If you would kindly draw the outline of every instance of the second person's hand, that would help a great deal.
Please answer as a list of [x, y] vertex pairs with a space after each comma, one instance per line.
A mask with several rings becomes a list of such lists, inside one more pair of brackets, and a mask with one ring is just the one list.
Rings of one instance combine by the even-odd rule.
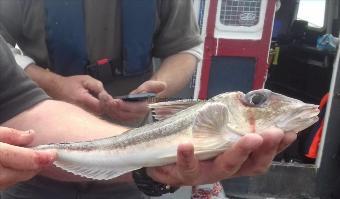
[[28, 180], [37, 174], [42, 169], [48, 166], [50, 166], [56, 157], [56, 153], [52, 151], [36, 151], [32, 149], [24, 148], [18, 146], [25, 146], [31, 143], [34, 137], [34, 133], [32, 130], [28, 131], [21, 131], [5, 127], [0, 127], [0, 190], [3, 190], [16, 183], [19, 182]]
[[90, 76], [86, 75], [75, 75], [77, 76], [64, 77], [60, 76], [56, 86], [57, 88], [53, 91], [54, 93], [52, 97], [56, 99], [65, 101], [79, 106], [87, 110], [96, 114], [102, 114], [102, 111], [98, 97], [100, 92], [104, 91], [103, 84], [99, 81]]
[[[141, 122], [145, 118], [149, 111], [148, 105], [148, 101], [129, 102], [119, 99], [115, 99], [111, 96], [105, 91], [102, 91], [99, 95], [100, 104], [103, 111], [106, 114], [116, 121], [123, 122], [126, 124], [135, 124]], [[149, 92], [158, 94], [166, 89], [166, 85], [164, 82], [160, 81], [149, 80], [140, 85], [140, 86], [131, 92], [129, 94], [145, 93]]]

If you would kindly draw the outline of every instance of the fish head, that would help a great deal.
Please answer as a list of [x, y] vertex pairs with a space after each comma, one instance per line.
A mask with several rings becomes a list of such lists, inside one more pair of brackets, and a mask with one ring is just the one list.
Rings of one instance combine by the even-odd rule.
[[317, 105], [305, 103], [299, 100], [265, 89], [251, 91], [245, 94], [241, 92], [237, 92], [225, 93], [217, 96], [213, 99], [226, 105], [228, 112], [228, 122], [227, 127], [232, 130], [240, 134], [253, 133], [260, 132], [269, 127], [277, 127], [285, 131], [289, 131], [298, 132], [310, 126], [318, 121], [319, 110]]

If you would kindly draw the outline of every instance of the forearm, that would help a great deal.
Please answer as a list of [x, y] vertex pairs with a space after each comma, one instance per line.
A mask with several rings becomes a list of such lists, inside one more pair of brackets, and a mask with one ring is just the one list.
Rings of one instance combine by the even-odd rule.
[[[80, 141], [89, 140], [117, 135], [127, 130], [125, 127], [112, 124], [99, 119], [96, 117], [73, 105], [62, 102], [50, 100], [47, 100], [20, 114], [1, 125], [18, 129], [33, 129], [36, 133], [35, 139], [32, 143], [32, 146], [42, 144], [62, 142]], [[79, 178], [75, 178], [67, 173], [59, 171], [55, 169], [45, 171], [44, 175], [60, 180], [82, 180]]]
[[10, 48], [15, 59], [17, 63], [21, 68], [25, 70], [26, 74], [33, 80], [52, 97], [56, 99], [62, 99], [58, 93], [58, 82], [60, 82], [63, 77], [59, 75], [49, 71], [41, 67], [36, 65], [33, 59], [23, 54], [23, 52], [19, 49], [8, 43], [7, 44], [9, 48]]
[[61, 142], [79, 141], [95, 139], [120, 134], [128, 129], [127, 128], [113, 124], [107, 122], [98, 118], [78, 107], [67, 103], [53, 100], [47, 100], [42, 102], [30, 109], [21, 113], [3, 124], [5, 126], [20, 129], [32, 129], [36, 131], [36, 137], [32, 144], [33, 145]]
[[49, 95], [55, 99], [61, 100], [62, 98], [59, 93], [60, 90], [58, 82], [62, 81], [63, 77], [57, 74], [47, 70], [34, 64], [31, 64], [25, 68], [25, 71], [28, 76], [34, 81]]
[[197, 61], [196, 57], [188, 53], [179, 53], [174, 55], [167, 57], [162, 63], [159, 70], [152, 76], [152, 80], [162, 81], [166, 82], [167, 86], [165, 90], [159, 94], [159, 97], [167, 97], [171, 96], [175, 94], [185, 87], [190, 80], [196, 69]]

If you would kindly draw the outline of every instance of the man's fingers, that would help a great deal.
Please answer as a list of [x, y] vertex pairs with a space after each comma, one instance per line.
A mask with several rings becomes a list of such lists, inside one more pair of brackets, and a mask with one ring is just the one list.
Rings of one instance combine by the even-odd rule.
[[115, 100], [118, 105], [120, 110], [125, 112], [129, 112], [140, 113], [145, 115], [149, 110], [148, 105], [147, 107], [148, 103], [146, 101], [138, 102], [125, 102], [121, 100]]
[[101, 104], [104, 106], [108, 104], [113, 101], [113, 100], [112, 96], [107, 93], [106, 91], [103, 91], [98, 94], [98, 98]]
[[102, 111], [114, 119], [118, 118], [117, 117], [117, 113], [119, 109], [118, 104], [111, 97], [104, 95], [100, 96], [100, 104]]
[[94, 113], [98, 114], [102, 113], [102, 110], [101, 105], [99, 100], [90, 94], [88, 93], [87, 93], [83, 96], [82, 96], [80, 104], [81, 103], [83, 107], [84, 108]]
[[[117, 102], [117, 100], [109, 100], [111, 101], [106, 101], [102, 103], [101, 104], [101, 108], [103, 111], [105, 113], [113, 119], [121, 121], [126, 120], [133, 120], [138, 118], [142, 118], [141, 113], [135, 112], [125, 111], [121, 110], [120, 103]], [[144, 114], [143, 115], [144, 117]]]
[[85, 87], [92, 95], [96, 96], [103, 91], [104, 91], [104, 88], [102, 82], [99, 81], [91, 77], [88, 77], [92, 79], [88, 79], [84, 81], [83, 82], [84, 89]]
[[2, 167], [0, 167], [0, 190], [3, 190], [10, 186], [11, 186], [17, 183], [18, 182], [25, 181], [30, 179], [37, 174], [40, 170], [15, 170]]
[[147, 92], [159, 93], [165, 90], [167, 85], [166, 84], [165, 82], [159, 81], [148, 81], [145, 85], [144, 89], [146, 93]]
[[32, 130], [24, 131], [20, 131], [15, 129], [4, 127], [0, 127], [0, 142], [6, 143], [14, 145], [23, 146], [30, 144], [33, 140], [34, 135], [34, 131]]
[[9, 128], [4, 127], [0, 127], [0, 189], [4, 189], [20, 181], [24, 181], [30, 179], [40, 171], [40, 169], [51, 164], [54, 160], [56, 156], [56, 153], [52, 151], [35, 151], [30, 149], [14, 146], [12, 145], [27, 145], [33, 140], [33, 136], [34, 132], [32, 130], [24, 132]]
[[270, 166], [273, 159], [277, 153], [278, 149], [280, 143], [283, 138], [284, 134], [281, 130], [270, 130], [272, 131], [265, 132], [261, 134], [262, 138], [263, 138], [263, 142], [259, 148], [255, 151], [254, 151], [249, 159], [245, 162], [237, 175], [252, 175], [250, 176], [262, 174], [268, 169], [269, 165]]
[[0, 143], [0, 164], [7, 168], [11, 169], [9, 168], [20, 170], [36, 170], [46, 166], [48, 166], [52, 164], [56, 156], [56, 152], [54, 151], [36, 151], [31, 149], [13, 146], [8, 144], [2, 143]]
[[165, 90], [167, 86], [165, 82], [161, 81], [150, 80], [145, 82], [136, 89], [130, 92], [130, 94], [133, 94], [147, 92], [159, 93]]
[[118, 120], [127, 120], [131, 121], [136, 120], [140, 120], [144, 118], [147, 114], [149, 110], [146, 102], [125, 102], [119, 99], [108, 99], [104, 97], [104, 98], [101, 99], [101, 107], [103, 111], [104, 112], [112, 118]]
[[102, 82], [99, 81], [90, 77], [92, 79], [87, 79], [82, 82], [83, 85], [86, 90], [86, 92], [82, 97], [80, 103], [86, 108], [92, 112], [97, 113], [95, 114], [100, 114], [102, 111], [100, 103], [100, 95], [108, 95], [106, 91], [104, 89]]
[[199, 177], [200, 168], [199, 165], [199, 160], [195, 157], [194, 152], [194, 148], [192, 144], [182, 144], [178, 146], [177, 155], [177, 161], [176, 165], [178, 170], [178, 174], [183, 181], [184, 179], [184, 183], [188, 184], [189, 185], [195, 184], [196, 179]]
[[181, 144], [177, 150], [177, 160], [176, 165], [169, 165], [160, 167], [148, 168], [147, 171], [148, 175], [158, 182], [164, 183], [175, 186], [189, 185], [194, 184], [196, 180], [199, 176], [199, 161], [195, 158], [194, 153], [194, 149], [192, 144]]
[[260, 147], [263, 141], [262, 137], [260, 135], [254, 134], [249, 134], [240, 138], [240, 140], [236, 143], [229, 149], [215, 159], [215, 165], [219, 168], [214, 171], [212, 171], [212, 173], [216, 179], [216, 180], [232, 176], [240, 169], [243, 164], [249, 157], [251, 153]]

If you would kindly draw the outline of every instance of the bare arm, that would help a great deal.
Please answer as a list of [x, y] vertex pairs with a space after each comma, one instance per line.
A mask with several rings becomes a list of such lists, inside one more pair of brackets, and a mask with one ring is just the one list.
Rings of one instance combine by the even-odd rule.
[[[33, 129], [36, 133], [35, 138], [31, 144], [31, 146], [42, 144], [61, 142], [81, 141], [112, 136], [117, 135], [127, 130], [125, 127], [120, 126], [108, 123], [96, 117], [73, 105], [62, 102], [50, 100], [45, 101], [18, 115], [2, 124], [4, 126], [9, 127], [13, 127], [17, 129]], [[54, 168], [45, 171], [43, 174], [50, 177], [60, 180], [81, 180], [77, 178]], [[114, 179], [116, 180], [123, 180], [122, 179]], [[126, 175], [124, 179], [126, 181]]]
[[89, 140], [117, 135], [127, 130], [127, 128], [109, 123], [98, 118], [78, 107], [64, 102], [51, 100], [47, 100], [43, 102], [5, 122], [3, 125], [9, 127], [20, 129], [33, 129], [36, 133], [35, 139], [31, 145], [33, 146], [41, 144], [63, 142], [80, 141]]
[[191, 54], [187, 53], [180, 53], [168, 57], [163, 61], [159, 70], [155, 73], [151, 79], [152, 80], [162, 81], [165, 82], [167, 86], [166, 89], [159, 94], [162, 97], [168, 97], [174, 95], [186, 86], [190, 80], [196, 69], [197, 62], [197, 58]]
[[44, 69], [34, 64], [31, 64], [25, 68], [25, 71], [28, 76], [33, 80], [46, 92], [52, 97], [56, 99], [60, 99], [60, 97], [58, 94], [58, 90], [61, 90], [56, 87], [58, 87], [58, 83], [61, 79], [63, 77], [59, 75]]
[[[196, 69], [197, 62], [197, 58], [193, 55], [189, 53], [178, 53], [165, 58], [161, 64], [160, 69], [152, 76], [151, 81], [147, 81], [138, 87], [133, 93], [148, 92], [155, 92], [156, 89], [159, 97], [169, 97], [175, 94], [185, 87], [190, 80]], [[162, 83], [166, 85], [160, 93], [159, 91], [159, 83]]]

